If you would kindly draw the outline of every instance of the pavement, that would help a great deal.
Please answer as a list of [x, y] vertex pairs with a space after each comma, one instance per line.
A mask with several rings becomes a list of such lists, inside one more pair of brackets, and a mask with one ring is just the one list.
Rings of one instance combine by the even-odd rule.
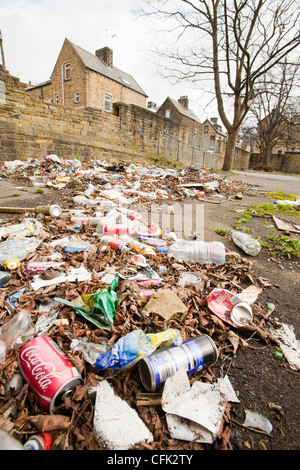
[[251, 172], [253, 171], [234, 171], [233, 175], [228, 176], [228, 179], [243, 180], [250, 184], [257, 186], [260, 190], [265, 191], [270, 191], [275, 192], [279, 190], [297, 195], [300, 195], [300, 175], [294, 175], [279, 173]]

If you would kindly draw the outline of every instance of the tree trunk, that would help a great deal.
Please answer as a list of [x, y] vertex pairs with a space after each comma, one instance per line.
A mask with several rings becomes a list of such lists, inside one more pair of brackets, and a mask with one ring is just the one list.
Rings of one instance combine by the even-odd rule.
[[228, 137], [226, 145], [225, 155], [224, 159], [223, 168], [224, 171], [229, 171], [232, 169], [235, 153], [236, 142], [237, 138], [238, 130], [234, 129], [228, 132]]
[[263, 155], [262, 156], [262, 160], [265, 167], [269, 167], [271, 166], [271, 162], [272, 156], [273, 146], [271, 145], [266, 145], [264, 149]]

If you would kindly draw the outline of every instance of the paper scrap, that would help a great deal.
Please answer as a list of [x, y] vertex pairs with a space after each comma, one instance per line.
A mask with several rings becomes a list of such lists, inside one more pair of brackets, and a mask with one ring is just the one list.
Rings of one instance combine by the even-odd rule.
[[281, 328], [277, 329], [272, 328], [270, 332], [273, 336], [279, 340], [279, 345], [281, 349], [291, 368], [295, 370], [300, 369], [300, 341], [296, 339], [293, 326], [282, 323]]
[[52, 279], [46, 280], [42, 279], [39, 275], [34, 276], [34, 280], [31, 284], [31, 287], [36, 291], [41, 288], [59, 284], [65, 282], [90, 281], [92, 277], [91, 273], [83, 266], [78, 268], [71, 268], [68, 274], [63, 273], [56, 277]]
[[259, 429], [268, 433], [269, 434], [273, 431], [273, 427], [271, 423], [268, 419], [261, 415], [257, 413], [247, 409], [244, 411], [246, 412], [246, 416], [243, 425], [249, 427], [256, 428], [254, 429]]
[[163, 391], [162, 400], [162, 408], [167, 413], [166, 417], [169, 431], [172, 438], [211, 444], [217, 437], [225, 410], [227, 401], [238, 401], [233, 389], [228, 379], [220, 379], [212, 385], [200, 382], [195, 382], [190, 386], [187, 374], [183, 369], [179, 369], [174, 375], [166, 380]]
[[115, 395], [113, 389], [108, 382], [105, 380], [98, 383], [96, 397], [94, 419], [94, 432], [96, 439], [105, 444], [108, 450], [127, 450], [131, 448], [140, 441], [145, 441], [152, 442], [153, 436], [144, 423], [139, 417], [136, 411], [128, 405], [126, 401]]

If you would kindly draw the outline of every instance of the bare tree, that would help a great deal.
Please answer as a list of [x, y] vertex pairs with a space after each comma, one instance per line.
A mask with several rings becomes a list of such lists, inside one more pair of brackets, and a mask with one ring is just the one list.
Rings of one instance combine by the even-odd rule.
[[257, 126], [255, 140], [260, 152], [260, 162], [266, 167], [271, 166], [271, 159], [274, 148], [279, 145], [283, 146], [287, 148], [299, 145], [299, 137], [298, 132], [294, 132], [295, 125], [299, 120], [299, 115], [297, 93], [299, 93], [299, 63], [290, 65], [286, 62], [276, 68], [276, 72], [270, 71], [264, 78], [263, 82], [251, 108], [251, 112], [255, 117]]
[[169, 67], [169, 72], [179, 79], [200, 80], [212, 80], [220, 118], [227, 131], [227, 143], [223, 169], [231, 170], [233, 162], [236, 142], [240, 128], [249, 110], [256, 93], [256, 89], [267, 72], [271, 70], [284, 59], [296, 53], [295, 49], [300, 45], [299, 22], [300, 11], [295, 0], [145, 0], [144, 14], [158, 16], [165, 21], [165, 25], [170, 22], [169, 34], [176, 38], [171, 48], [165, 48], [165, 43], [159, 44], [159, 51], [165, 58], [175, 62], [177, 66]]

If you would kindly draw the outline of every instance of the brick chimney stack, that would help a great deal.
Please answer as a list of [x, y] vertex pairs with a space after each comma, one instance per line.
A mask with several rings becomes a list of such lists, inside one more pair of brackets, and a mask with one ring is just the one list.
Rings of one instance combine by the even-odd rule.
[[108, 67], [113, 68], [113, 50], [108, 47], [106, 47], [96, 50], [95, 55], [99, 58], [103, 60], [103, 61]]
[[188, 96], [181, 96], [179, 100], [178, 98], [178, 102], [186, 109], [188, 109], [189, 105], [189, 101]]

